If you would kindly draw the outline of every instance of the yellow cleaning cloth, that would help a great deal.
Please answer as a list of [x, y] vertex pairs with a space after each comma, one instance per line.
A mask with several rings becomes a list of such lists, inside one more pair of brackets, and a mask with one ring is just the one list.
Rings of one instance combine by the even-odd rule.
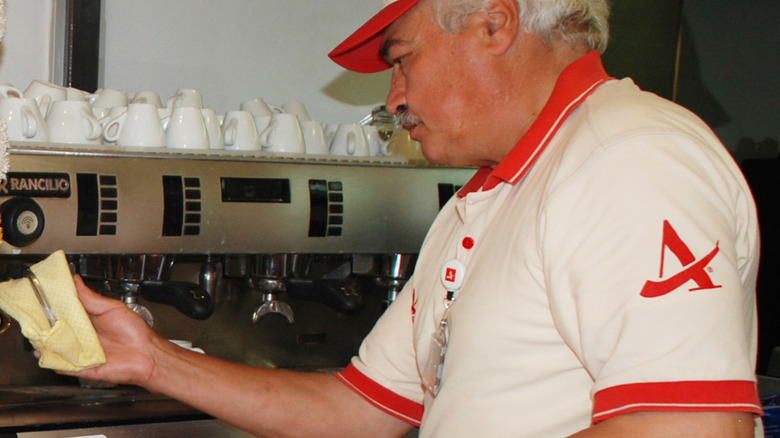
[[57, 319], [54, 327], [51, 326], [34, 292], [31, 281], [25, 277], [0, 283], [0, 308], [19, 322], [23, 334], [41, 354], [39, 367], [65, 371], [77, 371], [106, 363], [105, 355], [90, 320], [77, 297], [75, 286], [64, 252], [57, 251], [44, 260], [32, 266], [31, 269], [40, 282], [45, 296]]

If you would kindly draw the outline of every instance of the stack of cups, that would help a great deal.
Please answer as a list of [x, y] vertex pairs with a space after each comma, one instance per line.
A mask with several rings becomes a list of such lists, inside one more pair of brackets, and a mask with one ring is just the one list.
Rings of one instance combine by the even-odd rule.
[[8, 84], [0, 84], [0, 116], [7, 126], [7, 133], [9, 140], [16, 142], [49, 142], [48, 130], [44, 118], [37, 101], [31, 98], [26, 98], [20, 90]]
[[239, 109], [227, 111], [222, 118], [213, 109], [204, 108], [202, 95], [197, 89], [181, 88], [164, 103], [155, 91], [143, 91], [128, 93], [113, 88], [103, 88], [91, 93], [34, 79], [23, 92], [9, 84], [0, 84], [0, 115], [7, 125], [9, 140], [17, 142], [96, 145], [101, 144], [143, 148], [161, 148], [185, 150], [223, 150], [245, 152], [265, 152], [273, 154], [297, 154], [351, 156], [372, 156], [389, 155], [388, 146], [374, 126], [354, 123], [324, 124], [311, 118], [304, 104], [299, 101], [290, 101], [278, 107], [270, 105], [259, 97], [241, 102]]

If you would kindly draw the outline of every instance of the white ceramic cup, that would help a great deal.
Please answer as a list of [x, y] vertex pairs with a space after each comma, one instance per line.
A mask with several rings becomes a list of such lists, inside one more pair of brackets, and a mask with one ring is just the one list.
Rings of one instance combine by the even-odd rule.
[[367, 140], [364, 133], [361, 125], [356, 123], [350, 123], [346, 124], [340, 124], [335, 132], [334, 137], [330, 145], [330, 152], [332, 155], [353, 156], [368, 156], [370, 153]]
[[239, 105], [241, 110], [249, 111], [255, 116], [271, 116], [275, 113], [268, 104], [261, 98], [257, 97], [243, 102]]
[[158, 93], [154, 91], [149, 90], [145, 90], [134, 93], [131, 103], [147, 103], [155, 105], [158, 109], [163, 107], [161, 99]]
[[209, 149], [209, 140], [204, 119], [200, 108], [185, 106], [173, 107], [172, 112], [166, 123], [164, 122], [166, 137], [166, 147], [178, 149]]
[[205, 108], [201, 110], [209, 140], [209, 149], [224, 149], [225, 145], [222, 133], [221, 123], [214, 109], [209, 108]]
[[222, 126], [225, 150], [234, 150], [257, 151], [261, 149], [259, 138], [254, 119], [251, 112], [244, 110], [231, 110], [225, 114]]
[[48, 130], [50, 141], [54, 143], [77, 144], [102, 144], [102, 127], [92, 112], [89, 103], [85, 100], [61, 100], [53, 102], [45, 118]]
[[338, 123], [323, 123], [323, 128], [327, 142], [328, 142], [329, 146], [331, 145], [337, 129], [338, 129], [339, 125]]
[[7, 97], [16, 98], [23, 98], [24, 96], [22, 91], [10, 84], [0, 84], [0, 98], [9, 98]]
[[67, 100], [67, 89], [55, 84], [38, 80], [32, 80], [24, 92], [25, 97], [35, 99], [39, 106], [41, 112], [44, 117], [46, 117], [53, 101]]
[[158, 108], [158, 115], [163, 122], [164, 120], [164, 130], [167, 125], [168, 120], [169, 120], [173, 110], [170, 108], [162, 107], [164, 108]]
[[273, 116], [269, 124], [260, 135], [260, 142], [264, 150], [275, 153], [306, 153], [305, 142], [299, 121], [295, 114], [281, 113]]
[[127, 96], [124, 92], [110, 88], [101, 88], [91, 95], [90, 94], [89, 99], [93, 108], [111, 108], [117, 106], [127, 106], [128, 102]]
[[[103, 118], [99, 120], [103, 127], [107, 123], [112, 119], [117, 117], [128, 110], [126, 106], [116, 106], [118, 107], [113, 107], [109, 109], [108, 114], [103, 117]], [[93, 111], [94, 114], [94, 108]]]
[[156, 108], [153, 104], [139, 103], [131, 103], [123, 113], [107, 122], [103, 128], [103, 135], [106, 143], [114, 143], [119, 146], [146, 147], [166, 147], [166, 138]]
[[260, 116], [254, 115], [254, 119], [255, 123], [258, 133], [262, 133], [263, 130], [269, 125], [272, 118], [272, 116]]
[[291, 101], [282, 105], [283, 111], [287, 113], [296, 115], [300, 121], [305, 121], [312, 120], [305, 106], [302, 102], [298, 101]]
[[200, 109], [203, 108], [202, 95], [198, 90], [187, 88], [183, 88], [178, 90], [176, 94], [167, 101], [166, 107], [170, 108], [187, 107], [191, 107]]
[[89, 93], [83, 90], [72, 87], [68, 87], [66, 90], [66, 99], [73, 101], [83, 101], [87, 102], [91, 104], [89, 97], [90, 95]]
[[390, 155], [389, 144], [388, 142], [384, 141], [380, 135], [377, 127], [372, 125], [361, 125], [368, 144], [369, 150], [369, 154], [373, 156], [385, 156]]
[[329, 146], [325, 136], [323, 127], [321, 122], [309, 120], [300, 122], [302, 132], [304, 137], [305, 145], [305, 150], [307, 154], [321, 155], [325, 155], [329, 154]]
[[91, 109], [93, 114], [101, 124], [102, 125], [104, 124], [103, 119], [105, 119], [110, 113], [111, 108], [106, 108], [94, 107], [94, 105]]
[[48, 132], [45, 121], [35, 100], [28, 98], [18, 98], [6, 97], [0, 99], [0, 119], [5, 121], [9, 140], [21, 142], [25, 141], [30, 142], [49, 142]]

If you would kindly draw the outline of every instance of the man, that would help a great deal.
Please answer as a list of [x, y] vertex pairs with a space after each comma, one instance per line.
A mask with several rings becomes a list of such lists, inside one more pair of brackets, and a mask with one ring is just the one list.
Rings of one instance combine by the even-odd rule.
[[174, 397], [261, 436], [400, 436], [419, 424], [421, 436], [589, 437], [752, 436], [755, 416], [761, 412], [755, 389], [755, 280], [759, 245], [754, 203], [737, 167], [709, 129], [686, 110], [637, 89], [630, 80], [613, 80], [602, 69], [598, 52], [606, 46], [607, 7], [603, 0], [478, 0], [472, 1], [398, 0], [391, 3], [330, 54], [335, 61], [358, 72], [394, 69], [387, 104], [432, 162], [484, 167], [441, 212], [423, 245], [414, 276], [365, 341], [353, 363], [337, 376], [251, 368], [184, 351], [157, 335], [120, 303], [93, 294], [77, 279], [80, 296], [95, 325], [108, 358], [106, 365], [78, 373], [81, 377], [141, 385]]

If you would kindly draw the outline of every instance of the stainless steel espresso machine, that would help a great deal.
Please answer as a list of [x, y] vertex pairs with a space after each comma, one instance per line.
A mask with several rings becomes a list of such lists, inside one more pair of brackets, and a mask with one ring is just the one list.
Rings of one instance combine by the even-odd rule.
[[[346, 366], [364, 337], [410, 276], [423, 237], [441, 206], [473, 175], [474, 170], [408, 164], [397, 157], [290, 156], [202, 151], [137, 150], [103, 146], [58, 147], [26, 143], [11, 146], [8, 179], [0, 184], [0, 207], [4, 241], [0, 247], [0, 276], [11, 279], [25, 267], [60, 249], [66, 252], [72, 272], [81, 274], [94, 289], [127, 303], [167, 338], [187, 341], [213, 355], [253, 366], [332, 371]], [[0, 314], [0, 436], [68, 436], [93, 435], [116, 436], [238, 436], [236, 431], [178, 402], [133, 387], [93, 388], [75, 379], [40, 369], [16, 322]]]

